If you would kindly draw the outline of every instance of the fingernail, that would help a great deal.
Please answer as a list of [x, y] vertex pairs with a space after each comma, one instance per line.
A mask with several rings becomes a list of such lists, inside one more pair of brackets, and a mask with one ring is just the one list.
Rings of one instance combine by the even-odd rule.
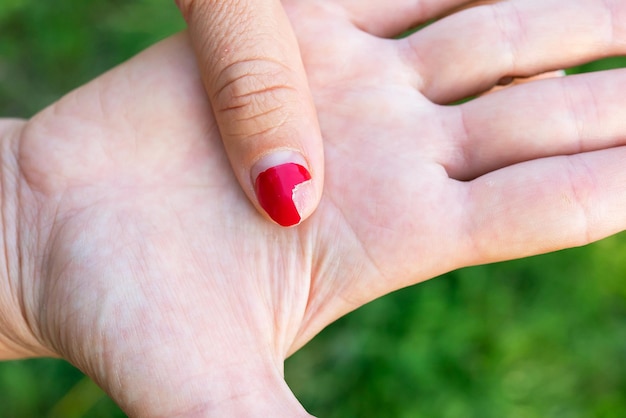
[[300, 164], [288, 162], [270, 167], [259, 173], [255, 182], [255, 191], [259, 202], [261, 206], [275, 222], [284, 227], [296, 225], [303, 219], [301, 215], [310, 197], [310, 188], [306, 186], [310, 184], [311, 176], [307, 168]]

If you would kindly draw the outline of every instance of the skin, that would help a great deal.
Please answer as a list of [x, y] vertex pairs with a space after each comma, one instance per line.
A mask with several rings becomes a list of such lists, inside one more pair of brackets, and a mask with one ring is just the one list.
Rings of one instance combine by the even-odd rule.
[[461, 267], [530, 255], [585, 244], [625, 229], [626, 195], [624, 97], [618, 86], [626, 81], [624, 70], [539, 81], [505, 89], [456, 107], [441, 105], [488, 90], [505, 76], [527, 76], [626, 51], [625, 19], [610, 18], [626, 14], [624, 2], [580, 1], [580, 8], [568, 9], [566, 0], [513, 1], [461, 11], [401, 41], [372, 37], [402, 32], [408, 25], [446, 14], [460, 2], [431, 0], [418, 9], [413, 1], [398, 1], [385, 18], [378, 12], [386, 3], [340, 1], [288, 2], [284, 5], [295, 27], [324, 134], [327, 181], [318, 211], [299, 227], [284, 229], [267, 222], [249, 203], [231, 172], [186, 33], [158, 44], [53, 104], [30, 120], [2, 120], [1, 160], [3, 273], [0, 286], [0, 357], [55, 356], [67, 359], [93, 378], [129, 415], [138, 417], [309, 416], [283, 381], [283, 360], [336, 318], [384, 294]]
[[189, 26], [190, 39], [195, 51], [201, 76], [223, 143], [234, 173], [244, 192], [260, 213], [270, 219], [260, 204], [254, 189], [255, 180], [260, 173], [268, 168], [286, 163], [296, 163], [305, 167], [312, 177], [298, 197], [299, 213], [304, 220], [315, 210], [321, 197], [324, 180], [324, 157], [322, 140], [316, 112], [296, 37], [280, 0], [175, 0]]

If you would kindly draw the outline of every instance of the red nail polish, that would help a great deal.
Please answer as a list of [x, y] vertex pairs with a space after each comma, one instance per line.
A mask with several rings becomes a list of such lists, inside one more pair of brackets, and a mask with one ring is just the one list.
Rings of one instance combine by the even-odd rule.
[[298, 224], [301, 218], [293, 199], [293, 193], [295, 188], [300, 184], [311, 179], [310, 174], [306, 168], [298, 164], [292, 163], [286, 163], [268, 169], [260, 173], [257, 178], [255, 184], [255, 190], [258, 199], [261, 206], [273, 220], [282, 226], [290, 226]]

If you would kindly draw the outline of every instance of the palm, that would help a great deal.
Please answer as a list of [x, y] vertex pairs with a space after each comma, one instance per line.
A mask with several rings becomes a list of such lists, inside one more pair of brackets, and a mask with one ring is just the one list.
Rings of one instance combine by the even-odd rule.
[[[172, 349], [189, 363], [176, 365], [176, 371], [163, 368], [166, 376], [186, 376], [198, 366], [191, 361], [201, 349], [215, 358], [239, 350], [241, 358], [250, 357], [250, 347], [265, 347], [257, 353], [259, 363], [280, 359], [336, 317], [399, 284], [414, 280], [413, 263], [403, 262], [403, 253], [426, 257], [427, 240], [415, 243], [411, 236], [438, 216], [433, 199], [448, 199], [447, 177], [429, 162], [414, 168], [409, 158], [399, 162], [378, 141], [378, 133], [399, 128], [382, 120], [372, 125], [379, 131], [363, 137], [349, 128], [366, 109], [356, 109], [353, 117], [329, 106], [326, 114], [341, 117], [343, 125], [327, 130], [328, 178], [326, 196], [315, 217], [297, 229], [280, 229], [257, 216], [232, 177], [194, 69], [195, 64], [183, 38], [162, 45], [69, 96], [31, 121], [23, 137], [20, 154], [24, 175], [39, 204], [43, 224], [52, 225], [44, 248], [48, 253], [40, 283], [41, 306], [45, 306], [44, 337], [52, 347], [95, 376], [100, 368], [112, 369], [134, 381], [153, 378], [151, 366]], [[97, 347], [99, 356], [83, 359], [80, 355]], [[428, 212], [414, 222], [412, 214], [422, 206]], [[122, 396], [110, 382], [103, 382], [118, 400]], [[406, 176], [398, 175], [398, 164], [406, 164]], [[390, 101], [383, 90], [372, 98]], [[340, 107], [349, 106], [352, 99], [343, 96]], [[359, 157], [350, 152], [358, 139]], [[396, 194], [400, 187], [416, 195]], [[411, 177], [417, 172], [423, 180], [416, 182]], [[64, 329], [59, 336], [47, 329]], [[145, 371], [124, 372], [145, 366]]]
[[[426, 279], [456, 267], [523, 253], [515, 245], [533, 232], [527, 219], [511, 219], [510, 207], [498, 205], [503, 191], [534, 176], [520, 176], [519, 167], [495, 172], [484, 180], [461, 182], [491, 169], [534, 156], [509, 151], [473, 165], [464, 164], [458, 136], [465, 131], [458, 109], [437, 106], [403, 79], [403, 68], [389, 56], [390, 68], [380, 69], [381, 54], [350, 57], [348, 50], [373, 51], [372, 39], [338, 27], [328, 39], [346, 38], [345, 49], [310, 42], [317, 27], [303, 27], [300, 36], [325, 139], [326, 167], [325, 195], [315, 215], [296, 229], [280, 229], [258, 216], [239, 189], [226, 160], [185, 37], [168, 40], [65, 98], [30, 122], [21, 139], [19, 157], [27, 195], [36, 209], [39, 235], [38, 266], [44, 273], [35, 284], [33, 305], [39, 313], [43, 342], [97, 378], [128, 411], [145, 409], [155, 382], [193, 397], [206, 380], [221, 380], [227, 373], [215, 366], [228, 357], [242, 375], [264, 373], [280, 375], [281, 361], [338, 316], [396, 288]], [[511, 239], [512, 248], [490, 250], [485, 243], [492, 236], [507, 242], [501, 226], [513, 221], [523, 236]], [[523, 251], [534, 252], [552, 248], [539, 239]], [[535, 164], [533, 173], [557, 171], [555, 166]], [[579, 242], [578, 234], [570, 234], [562, 245]], [[168, 405], [149, 405], [150, 409], [167, 412]], [[518, 196], [531, 196], [533, 191], [518, 190]], [[542, 151], [546, 156], [561, 150]], [[337, 64], [344, 70], [334, 75]]]

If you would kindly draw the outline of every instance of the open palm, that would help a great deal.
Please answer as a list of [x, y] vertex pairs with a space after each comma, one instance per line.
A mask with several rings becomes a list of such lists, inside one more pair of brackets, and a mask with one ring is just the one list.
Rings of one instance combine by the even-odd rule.
[[[325, 142], [326, 174], [324, 197], [314, 216], [296, 228], [282, 229], [259, 216], [238, 186], [228, 164], [185, 34], [166, 40], [69, 95], [16, 129], [8, 142], [16, 168], [21, 279], [19, 299], [25, 313], [24, 327], [34, 334], [33, 353], [53, 353], [68, 359], [98, 381], [128, 413], [137, 416], [299, 416], [305, 414], [282, 380], [282, 360], [339, 316], [381, 295], [456, 268], [579, 245], [624, 229], [626, 173], [621, 168], [626, 125], [617, 110], [624, 100], [612, 85], [626, 80], [624, 72], [542, 81], [504, 90], [455, 107], [442, 105], [487, 90], [505, 76], [534, 74], [619, 51], [616, 43], [591, 30], [579, 32], [580, 25], [594, 26], [593, 13], [563, 16], [562, 1], [517, 2], [460, 12], [402, 40], [383, 39], [444, 12], [437, 0], [417, 12], [413, 1], [398, 1], [397, 8], [381, 16], [382, 1], [340, 1], [330, 2], [289, 2], [285, 5], [296, 28], [318, 110]], [[519, 26], [526, 13], [561, 19], [564, 24], [550, 33], [541, 25]], [[575, 38], [575, 50], [562, 57], [557, 42], [568, 29]], [[504, 39], [503, 22], [525, 35]], [[468, 39], [451, 36], [452, 32], [470, 34]]]

